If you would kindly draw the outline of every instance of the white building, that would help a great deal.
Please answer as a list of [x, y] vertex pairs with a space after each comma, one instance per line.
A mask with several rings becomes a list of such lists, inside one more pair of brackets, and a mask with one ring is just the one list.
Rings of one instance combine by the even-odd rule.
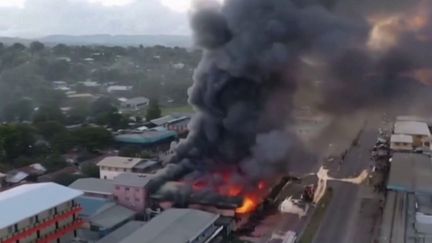
[[412, 137], [413, 139], [413, 146], [416, 147], [430, 147], [430, 141], [431, 133], [427, 124], [427, 123], [423, 122], [411, 121], [396, 121], [394, 127], [394, 134], [399, 135], [408, 135]]
[[395, 151], [412, 151], [413, 149], [413, 137], [409, 135], [408, 135], [395, 134], [391, 136], [390, 143], [390, 148]]
[[116, 85], [112, 85], [114, 86], [109, 86], [107, 89], [107, 91], [108, 93], [123, 92], [131, 91], [133, 87], [132, 86]]
[[129, 172], [132, 173], [134, 168], [135, 167], [139, 164], [144, 161], [143, 159], [139, 158], [121, 157], [117, 156], [113, 156], [111, 157], [107, 157], [100, 161], [97, 165], [99, 168], [100, 174], [100, 178], [102, 179], [106, 179], [111, 180], [123, 173]]
[[134, 98], [128, 99], [121, 101], [121, 106], [123, 109], [137, 111], [142, 109], [149, 105], [150, 100], [148, 98], [144, 97], [136, 97]]
[[32, 184], [22, 185], [0, 193], [0, 242], [5, 243], [28, 242], [56, 242], [60, 243], [67, 242], [71, 242], [77, 235], [77, 229], [81, 227], [84, 222], [80, 219], [79, 214], [81, 210], [80, 206], [76, 203], [75, 199], [82, 195], [82, 192], [53, 183], [40, 183]]

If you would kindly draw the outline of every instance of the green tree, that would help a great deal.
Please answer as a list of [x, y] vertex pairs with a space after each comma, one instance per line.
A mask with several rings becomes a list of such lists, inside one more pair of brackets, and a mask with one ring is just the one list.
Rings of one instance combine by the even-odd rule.
[[33, 54], [40, 52], [43, 50], [44, 50], [45, 46], [44, 44], [38, 41], [35, 41], [30, 43], [30, 52]]
[[39, 134], [49, 141], [57, 134], [61, 134], [67, 132], [65, 126], [57, 121], [43, 121], [36, 123], [36, 125], [35, 125], [37, 129]]
[[105, 114], [115, 112], [117, 111], [113, 104], [114, 103], [112, 99], [108, 97], [101, 97], [92, 103], [91, 106], [90, 110], [92, 114], [96, 116], [100, 114]]
[[32, 100], [24, 98], [16, 101], [13, 101], [9, 103], [3, 108], [2, 117], [5, 121], [12, 122], [17, 121], [19, 122], [26, 121], [30, 120], [33, 110]]
[[73, 108], [69, 111], [67, 116], [66, 119], [66, 124], [69, 125], [74, 125], [84, 123], [89, 115], [90, 115], [90, 111], [89, 110], [88, 105], [82, 104], [84, 105], [79, 105]]
[[116, 112], [112, 112], [110, 113], [106, 113], [100, 114], [97, 118], [97, 123], [100, 125], [105, 125], [115, 130], [122, 129], [124, 129], [128, 127], [128, 120], [122, 115]]
[[150, 103], [146, 114], [146, 120], [149, 121], [161, 117], [161, 110], [158, 103], [157, 99], [150, 99]]
[[67, 78], [70, 70], [70, 65], [67, 61], [63, 60], [58, 60], [48, 64], [47, 68], [45, 71], [45, 78], [50, 81], [63, 80]]
[[55, 154], [49, 155], [45, 160], [43, 164], [47, 169], [50, 172], [65, 168], [66, 166], [67, 168], [67, 164], [65, 160], [60, 154], [56, 153]]
[[54, 45], [53, 51], [55, 55], [60, 56], [64, 56], [69, 55], [71, 51], [69, 47], [67, 45], [63, 44], [59, 44], [55, 46]]
[[15, 51], [24, 51], [26, 48], [26, 46], [20, 43], [14, 43], [11, 47], [10, 45], [10, 49], [14, 50]]
[[32, 154], [34, 145], [36, 140], [35, 137], [35, 132], [33, 128], [27, 125], [13, 125], [10, 124], [6, 125], [0, 125], [0, 153], [4, 159], [14, 159], [20, 156], [28, 155]]
[[55, 178], [54, 177], [53, 182], [57, 183], [61, 185], [68, 186], [78, 179], [83, 178], [83, 176], [79, 175], [70, 174], [66, 173], [62, 173], [64, 174], [61, 174]]
[[61, 153], [65, 153], [72, 149], [77, 143], [75, 137], [68, 131], [64, 131], [66, 132], [57, 133], [52, 136], [51, 140], [51, 144], [54, 151]]
[[35, 124], [44, 122], [53, 121], [63, 124], [65, 120], [65, 117], [61, 110], [57, 106], [53, 105], [46, 105], [39, 107], [39, 108], [34, 115], [33, 119], [33, 123]]
[[88, 150], [89, 151], [94, 151], [100, 149], [102, 149], [107, 147], [112, 144], [113, 139], [112, 134], [107, 130], [103, 128], [97, 127], [84, 127], [86, 128], [81, 128], [76, 130], [72, 133], [75, 140], [77, 144], [78, 145]]
[[82, 173], [87, 177], [99, 178], [100, 174], [99, 173], [99, 167], [92, 163], [87, 163], [83, 165], [82, 164], [81, 169]]

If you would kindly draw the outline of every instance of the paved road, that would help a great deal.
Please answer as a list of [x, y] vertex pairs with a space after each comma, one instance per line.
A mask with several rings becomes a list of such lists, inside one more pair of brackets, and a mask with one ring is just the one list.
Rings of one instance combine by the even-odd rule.
[[[334, 191], [333, 198], [326, 212], [326, 214], [316, 235], [314, 242], [319, 243], [348, 243], [355, 242], [350, 237], [353, 228], [362, 226], [355, 225], [355, 213], [353, 209], [355, 206], [359, 189], [358, 185], [334, 181], [333, 181], [328, 184]], [[368, 124], [361, 134], [358, 141], [358, 145], [349, 150], [339, 170], [337, 171], [330, 172], [330, 175], [337, 178], [343, 178], [356, 176], [369, 167], [370, 163], [369, 157], [370, 153], [369, 150], [374, 144], [378, 134], [376, 125]]]

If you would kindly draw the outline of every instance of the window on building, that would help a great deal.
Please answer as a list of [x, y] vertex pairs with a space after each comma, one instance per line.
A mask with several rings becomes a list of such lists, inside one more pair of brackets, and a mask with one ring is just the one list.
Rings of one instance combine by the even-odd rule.
[[120, 190], [120, 186], [115, 186], [116, 191], [117, 190]]
[[125, 200], [128, 201], [129, 201], [129, 197], [125, 197]]
[[139, 198], [135, 198], [135, 201], [138, 202], [140, 201]]
[[14, 230], [14, 226], [11, 226], [7, 228], [8, 233], [10, 234], [16, 232]]
[[128, 191], [131, 189], [129, 187], [125, 187], [125, 190]]
[[139, 188], [135, 188], [135, 191], [138, 192], [141, 190]]

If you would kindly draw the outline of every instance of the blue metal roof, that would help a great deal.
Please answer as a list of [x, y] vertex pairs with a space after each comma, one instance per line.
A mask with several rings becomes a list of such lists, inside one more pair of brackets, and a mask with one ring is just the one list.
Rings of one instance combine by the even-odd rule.
[[83, 209], [81, 213], [82, 216], [86, 218], [91, 216], [113, 205], [114, 203], [106, 199], [88, 197], [84, 196], [80, 196], [75, 200], [80, 204]]
[[137, 133], [125, 134], [118, 135], [114, 138], [116, 142], [124, 143], [137, 144], [146, 145], [150, 145], [167, 140], [168, 139], [174, 139], [177, 135], [177, 133], [173, 131], [156, 131], [150, 130], [152, 131], [145, 131], [141, 133]]

